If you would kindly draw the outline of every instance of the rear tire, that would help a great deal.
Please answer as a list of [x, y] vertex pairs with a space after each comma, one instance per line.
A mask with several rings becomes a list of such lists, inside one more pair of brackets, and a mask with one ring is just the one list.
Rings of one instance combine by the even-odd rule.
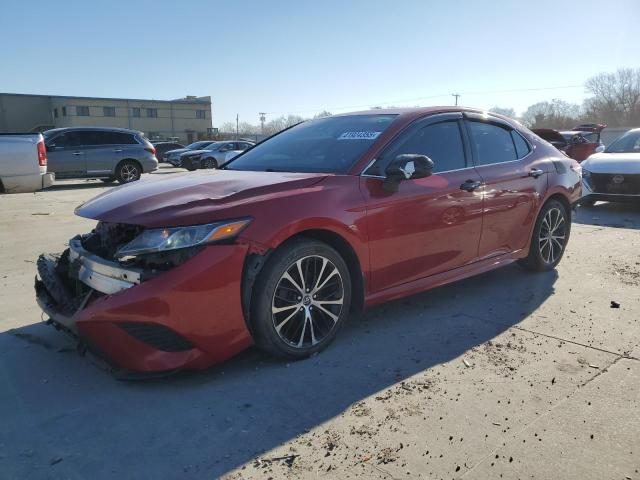
[[119, 183], [123, 184], [128, 183], [139, 180], [141, 175], [141, 169], [140, 165], [136, 162], [131, 160], [125, 160], [118, 165], [116, 169], [116, 178]]
[[217, 161], [213, 158], [208, 158], [202, 161], [202, 168], [205, 169], [217, 169], [218, 167]]
[[313, 239], [297, 238], [287, 242], [274, 252], [260, 274], [254, 286], [250, 309], [250, 320], [252, 332], [256, 346], [273, 355], [290, 359], [305, 358], [326, 348], [334, 339], [349, 313], [351, 298], [351, 281], [347, 265], [339, 254], [327, 244]]
[[571, 220], [569, 212], [565, 206], [559, 201], [552, 199], [543, 206], [536, 221], [533, 232], [528, 256], [518, 262], [524, 268], [534, 271], [547, 271], [556, 267], [563, 255], [569, 238], [571, 226]]

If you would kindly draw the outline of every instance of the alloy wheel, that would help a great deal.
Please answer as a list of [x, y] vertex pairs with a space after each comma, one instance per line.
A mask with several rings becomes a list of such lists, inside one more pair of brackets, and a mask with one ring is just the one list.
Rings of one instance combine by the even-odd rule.
[[545, 215], [541, 224], [539, 239], [539, 249], [542, 259], [548, 264], [552, 264], [559, 259], [562, 254], [565, 245], [566, 237], [566, 226], [565, 217], [562, 211], [558, 208], [551, 208]]
[[274, 328], [281, 339], [292, 347], [303, 349], [317, 345], [336, 328], [344, 304], [344, 288], [342, 276], [333, 262], [324, 256], [312, 255], [296, 260], [283, 273], [276, 286], [272, 301], [272, 319]]
[[121, 178], [126, 182], [128, 182], [136, 180], [138, 176], [138, 170], [136, 166], [132, 164], [127, 163], [121, 167], [121, 172], [120, 170]]

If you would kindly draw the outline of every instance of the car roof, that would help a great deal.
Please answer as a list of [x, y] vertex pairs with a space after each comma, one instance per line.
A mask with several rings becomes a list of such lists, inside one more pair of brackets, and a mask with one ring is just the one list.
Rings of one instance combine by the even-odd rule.
[[429, 107], [399, 108], [375, 108], [367, 110], [344, 113], [333, 115], [336, 116], [363, 115], [383, 115], [388, 114], [393, 115], [397, 115], [402, 118], [408, 120], [412, 118], [417, 118], [436, 113], [463, 113], [488, 114], [497, 118], [518, 123], [515, 119], [496, 113], [476, 108], [461, 106], [431, 106]]
[[85, 126], [78, 127], [63, 127], [50, 130], [49, 131], [55, 130], [56, 131], [82, 131], [86, 130], [103, 131], [118, 132], [131, 134], [144, 135], [143, 132], [131, 129], [114, 127]]

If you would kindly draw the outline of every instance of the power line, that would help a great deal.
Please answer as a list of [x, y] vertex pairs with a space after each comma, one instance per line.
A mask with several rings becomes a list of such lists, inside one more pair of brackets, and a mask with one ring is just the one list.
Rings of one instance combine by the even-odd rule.
[[[295, 111], [265, 112], [271, 115], [294, 114], [300, 114], [319, 111], [324, 109], [329, 111], [362, 108], [368, 108], [372, 106], [378, 106], [388, 104], [401, 104], [409, 102], [414, 102], [433, 99], [451, 97], [449, 93], [440, 94], [427, 96], [377, 102], [371, 102], [366, 104], [342, 106], [340, 107], [336, 106], [327, 108], [326, 106], [311, 108], [305, 110]], [[555, 90], [577, 88], [583, 88], [585, 84], [576, 84], [574, 85], [553, 86], [500, 90], [470, 91], [453, 94], [458, 96], [467, 95], [483, 95], [488, 94], [511, 93], [535, 91]]]

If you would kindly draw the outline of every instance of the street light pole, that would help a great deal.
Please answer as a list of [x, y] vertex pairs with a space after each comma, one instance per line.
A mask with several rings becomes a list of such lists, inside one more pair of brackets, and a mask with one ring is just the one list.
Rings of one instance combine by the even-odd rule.
[[457, 93], [452, 94], [453, 97], [455, 97], [455, 106], [459, 105], [458, 104], [458, 99], [461, 95]]
[[264, 127], [266, 116], [266, 112], [259, 112], [259, 117], [261, 125], [261, 134], [264, 135]]
[[239, 136], [239, 116], [237, 113], [236, 118], [236, 132], [235, 139], [238, 140]]

